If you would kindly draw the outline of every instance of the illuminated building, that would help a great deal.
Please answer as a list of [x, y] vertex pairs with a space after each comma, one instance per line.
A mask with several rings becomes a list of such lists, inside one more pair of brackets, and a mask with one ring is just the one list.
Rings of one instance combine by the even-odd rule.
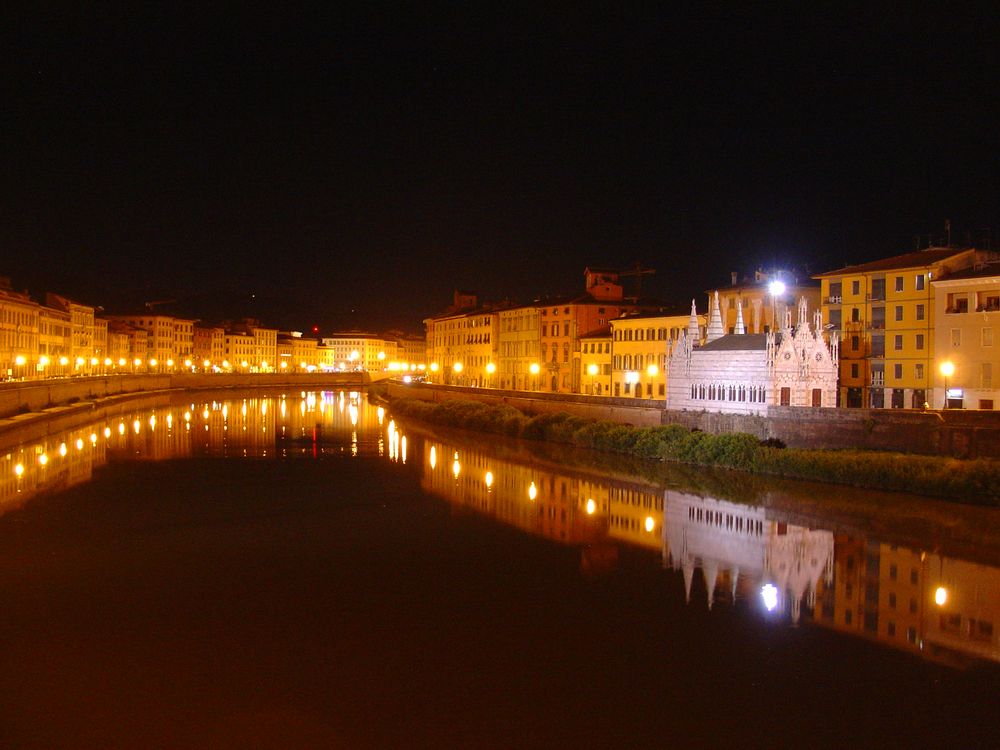
[[309, 337], [304, 337], [300, 331], [278, 333], [277, 342], [277, 367], [279, 371], [314, 371], [320, 367], [317, 339]]
[[[106, 324], [106, 357], [112, 360], [111, 370], [132, 370], [134, 360], [137, 356], [144, 357], [145, 349], [139, 354], [134, 353], [130, 332], [138, 330], [119, 322], [108, 320]], [[143, 331], [144, 337], [145, 341], [145, 331]]]
[[35, 375], [39, 364], [40, 305], [30, 299], [29, 295], [15, 292], [11, 288], [9, 279], [0, 276], [0, 379], [11, 377], [23, 378]]
[[239, 372], [249, 372], [256, 351], [255, 338], [249, 331], [227, 331], [224, 336], [225, 348], [222, 368]]
[[768, 272], [758, 269], [752, 279], [739, 280], [737, 271], [732, 273], [730, 286], [707, 291], [708, 307], [712, 305], [715, 294], [718, 294], [723, 328], [728, 333], [734, 333], [737, 323], [737, 307], [741, 308], [745, 332], [757, 334], [779, 329], [787, 311], [794, 310], [800, 299], [805, 298], [810, 309], [820, 309], [820, 286], [813, 282], [801, 282], [790, 272], [772, 271]]
[[[194, 325], [192, 330], [193, 350], [193, 359], [198, 369], [210, 369], [216, 367], [221, 367], [222, 362], [226, 359], [226, 345], [225, 338], [226, 334], [224, 328], [217, 326], [204, 326]], [[206, 367], [205, 362], [209, 363]]]
[[455, 291], [453, 304], [440, 314], [424, 320], [427, 334], [427, 356], [430, 372], [427, 378], [433, 382], [457, 385], [481, 387], [495, 387], [498, 382], [502, 382], [502, 369], [497, 365], [499, 340], [497, 334], [499, 326], [499, 313], [510, 305], [490, 306], [480, 306], [474, 293]]
[[[628, 313], [610, 322], [612, 341], [611, 395], [666, 401], [667, 360], [671, 349], [689, 325], [689, 316], [685, 313], [668, 314], [661, 312]], [[699, 326], [704, 327], [704, 315], [699, 320]]]
[[936, 315], [933, 283], [987, 259], [988, 254], [979, 250], [936, 247], [823, 273], [813, 277], [820, 280], [824, 323], [840, 335], [843, 344], [841, 350], [839, 400], [840, 406], [880, 408], [921, 408], [928, 399], [938, 360], [935, 350]]
[[397, 346], [395, 340], [388, 340], [376, 334], [361, 332], [340, 332], [321, 339], [322, 345], [332, 351], [333, 368], [324, 365], [324, 369], [331, 369], [351, 371], [381, 372], [387, 369], [390, 362], [397, 362]]
[[73, 361], [70, 357], [71, 351], [71, 336], [72, 326], [70, 313], [65, 311], [46, 306], [39, 306], [39, 325], [38, 350], [39, 360], [45, 358], [49, 363], [49, 375], [67, 376], [73, 372]]
[[581, 355], [580, 360], [581, 372], [578, 379], [581, 384], [581, 391], [586, 394], [607, 396], [611, 394], [612, 370], [612, 334], [610, 325], [579, 336]]
[[70, 343], [68, 355], [72, 371], [79, 374], [89, 374], [93, 371], [95, 311], [93, 307], [78, 303], [53, 293], [47, 293], [46, 298], [46, 306], [69, 314], [70, 322]]
[[697, 346], [699, 324], [693, 308], [689, 326], [674, 347], [668, 362], [668, 408], [672, 410], [705, 410], [715, 412], [766, 415], [769, 406], [795, 406], [834, 407], [836, 402], [838, 342], [827, 340], [820, 324], [820, 314], [817, 310], [810, 329], [806, 299], [800, 300], [797, 325], [793, 328], [791, 310], [786, 311], [781, 333], [745, 334], [739, 305], [736, 334], [724, 334], [718, 301], [714, 299], [704, 344]]
[[193, 361], [194, 355], [194, 320], [174, 317], [172, 321], [173, 325], [173, 342], [171, 354], [169, 358], [174, 360], [178, 368], [182, 367], [185, 361]]
[[539, 374], [532, 372], [532, 364], [539, 370], [540, 356], [540, 309], [534, 305], [517, 305], [498, 311], [498, 340], [497, 365], [501, 388], [528, 391], [537, 389]]
[[937, 408], [945, 407], [945, 378], [941, 365], [950, 362], [951, 368], [946, 367], [949, 394], [947, 398], [947, 408], [1000, 409], [1000, 261], [995, 260], [955, 272], [945, 278], [931, 280], [934, 293], [934, 325], [933, 334], [935, 359], [928, 364], [934, 384], [932, 404]]
[[[120, 322], [132, 327], [146, 331], [147, 335], [145, 350], [145, 355], [140, 355], [136, 349], [134, 359], [142, 359], [145, 364], [142, 366], [153, 372], [163, 371], [167, 369], [167, 362], [174, 358], [175, 335], [174, 318], [170, 316], [149, 313], [132, 315], [114, 315], [108, 316], [109, 320]], [[192, 334], [192, 349], [193, 347], [193, 332]]]

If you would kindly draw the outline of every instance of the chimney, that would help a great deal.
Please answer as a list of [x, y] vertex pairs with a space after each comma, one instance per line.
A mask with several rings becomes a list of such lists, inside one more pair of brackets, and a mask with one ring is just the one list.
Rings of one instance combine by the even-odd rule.
[[738, 282], [738, 273], [737, 271], [733, 271], [732, 273], [731, 271], [731, 284], [732, 286], [736, 286]]

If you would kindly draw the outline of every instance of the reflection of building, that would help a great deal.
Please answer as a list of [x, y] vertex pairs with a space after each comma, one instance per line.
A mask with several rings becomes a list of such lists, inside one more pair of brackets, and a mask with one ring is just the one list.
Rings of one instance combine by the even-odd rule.
[[763, 599], [767, 610], [778, 609], [798, 621], [803, 603], [812, 610], [820, 581], [833, 579], [834, 537], [829, 531], [809, 529], [769, 519], [764, 508], [744, 505], [667, 490], [664, 494], [664, 559], [667, 564], [683, 571], [686, 590], [689, 598], [695, 569], [700, 568], [704, 575], [709, 608], [717, 595]]
[[422, 488], [456, 505], [468, 507], [535, 535], [574, 545], [595, 541], [604, 536], [604, 518], [600, 510], [608, 508], [608, 500], [588, 480], [501, 460], [467, 449], [456, 450], [447, 444], [426, 440], [424, 447]]
[[608, 507], [608, 536], [636, 546], [660, 550], [662, 542], [663, 510], [663, 494], [657, 489], [617, 484], [607, 487]]

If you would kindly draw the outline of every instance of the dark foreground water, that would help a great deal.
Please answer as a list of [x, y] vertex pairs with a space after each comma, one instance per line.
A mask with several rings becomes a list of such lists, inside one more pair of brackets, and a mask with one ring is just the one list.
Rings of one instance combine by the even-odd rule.
[[[996, 747], [1000, 742], [1000, 575], [996, 512], [950, 508], [915, 498], [852, 494], [838, 488], [765, 483], [737, 475], [666, 471], [528, 445], [417, 433], [352, 393], [158, 400], [0, 455], [0, 748], [578, 747], [773, 746]], [[889, 509], [872, 515], [873, 498]]]

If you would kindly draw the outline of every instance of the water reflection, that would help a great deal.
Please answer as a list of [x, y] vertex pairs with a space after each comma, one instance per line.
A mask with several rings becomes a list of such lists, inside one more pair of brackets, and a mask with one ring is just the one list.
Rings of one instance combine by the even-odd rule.
[[526, 456], [513, 458], [487, 446], [454, 443], [407, 433], [386, 411], [355, 392], [300, 392], [239, 398], [189, 399], [118, 415], [0, 452], [0, 514], [18, 507], [33, 496], [89, 481], [97, 467], [114, 460], [155, 460], [201, 456], [263, 458], [367, 457], [419, 470], [421, 488], [460, 509], [475, 512], [539, 537], [577, 548], [582, 572], [598, 576], [618, 569], [627, 550], [676, 579], [689, 608], [729, 607], [781, 626], [820, 627], [873, 641], [959, 667], [980, 658], [1000, 663], [1000, 568], [944, 554], [929, 543], [926, 549], [876, 539], [837, 522], [828, 529], [797, 525], [775, 510], [607, 472], [572, 469]]
[[[759, 616], [781, 624], [818, 626], [858, 636], [958, 667], [980, 658], [1000, 662], [1000, 640], [995, 626], [1000, 620], [1000, 569], [930, 551], [883, 543], [861, 536], [792, 524], [770, 509], [635, 482], [619, 481], [501, 459], [491, 454], [429, 439], [424, 445], [423, 489], [449, 501], [541, 537], [579, 547], [582, 571], [608, 571], [617, 565], [620, 546], [658, 552], [660, 566], [681, 575], [688, 606], [728, 606], [756, 611]], [[454, 455], [461, 472], [440, 462], [441, 455]]]

